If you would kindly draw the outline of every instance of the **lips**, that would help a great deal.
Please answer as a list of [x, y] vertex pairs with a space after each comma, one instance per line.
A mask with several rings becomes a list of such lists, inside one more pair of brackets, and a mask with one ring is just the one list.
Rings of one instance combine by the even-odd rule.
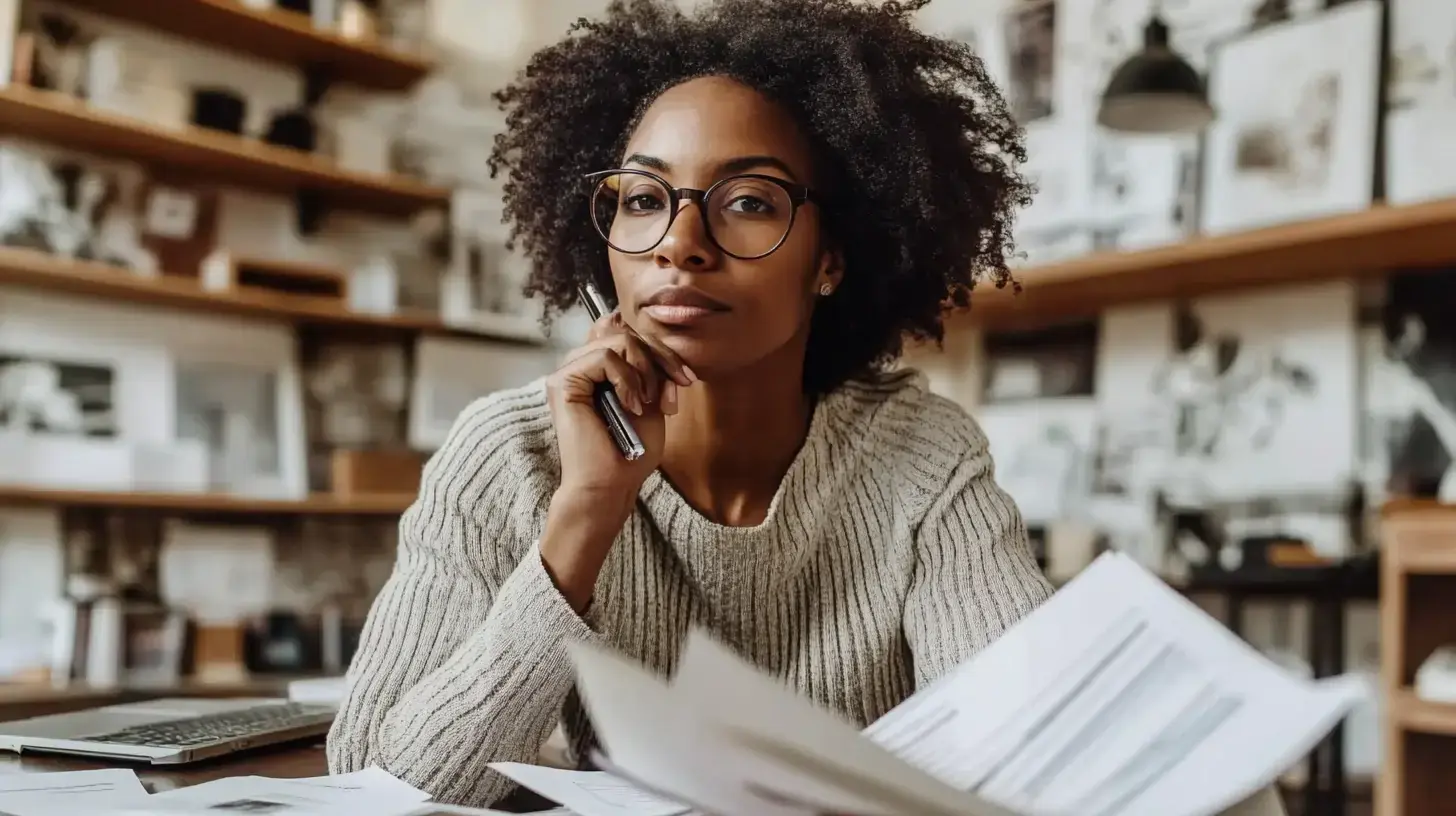
[[656, 291], [643, 303], [642, 310], [648, 317], [661, 324], [672, 326], [688, 326], [711, 318], [729, 311], [729, 307], [698, 289], [684, 286], [669, 286]]

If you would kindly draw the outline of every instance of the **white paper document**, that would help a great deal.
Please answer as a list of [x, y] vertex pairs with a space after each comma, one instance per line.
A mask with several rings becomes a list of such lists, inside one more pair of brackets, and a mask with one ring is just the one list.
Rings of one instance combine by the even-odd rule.
[[251, 776], [227, 778], [151, 796], [150, 806], [161, 806], [157, 812], [204, 811], [211, 813], [248, 813], [275, 816], [405, 816], [429, 799], [429, 795], [412, 787], [376, 767], [349, 774], [293, 780]]
[[[699, 631], [692, 634], [670, 684], [617, 654], [581, 643], [571, 650], [580, 690], [606, 753], [601, 766], [652, 795], [725, 816], [759, 816], [834, 812], [873, 816], [1216, 816], [1259, 795], [1313, 748], [1372, 688], [1357, 675], [1312, 682], [1286, 673], [1128, 557], [1105, 554], [1035, 612], [970, 661], [918, 693], [864, 731], [798, 696]], [[586, 810], [547, 790], [565, 781], [514, 768], [507, 775], [586, 816], [615, 816], [623, 810]]]
[[133, 770], [126, 769], [104, 769], [100, 770], [46, 773], [21, 773], [0, 775], [0, 816], [51, 816], [55, 814], [90, 812], [146, 800], [150, 796]]
[[492, 763], [491, 768], [580, 816], [683, 816], [691, 811], [681, 803], [650, 794], [629, 783], [603, 772], [576, 771], [514, 763]]

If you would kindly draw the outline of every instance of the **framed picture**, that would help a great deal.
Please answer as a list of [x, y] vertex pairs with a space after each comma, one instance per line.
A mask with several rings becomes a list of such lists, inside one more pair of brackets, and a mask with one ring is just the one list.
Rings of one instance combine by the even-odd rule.
[[555, 354], [547, 348], [527, 345], [484, 344], [476, 342], [424, 337], [416, 345], [414, 374], [409, 405], [409, 446], [416, 450], [433, 451], [445, 441], [457, 417], [475, 400], [499, 390], [523, 385], [555, 369]]
[[180, 350], [174, 362], [174, 404], [175, 438], [203, 443], [207, 452], [209, 490], [265, 498], [302, 499], [308, 494], [307, 455], [304, 434], [303, 392], [296, 353], [290, 336], [288, 343], [273, 347], [220, 347]]
[[1456, 157], [1450, 149], [1450, 134], [1456, 131], [1456, 4], [1442, 0], [1391, 0], [1391, 35], [1386, 123], [1386, 200], [1397, 205], [1456, 195]]
[[129, 489], [132, 476], [132, 451], [121, 438], [116, 406], [117, 364], [98, 355], [39, 354], [17, 349], [0, 349], [0, 481], [16, 484], [77, 489]]
[[[1209, 504], [1309, 496], [1345, 496], [1357, 477], [1357, 369], [1356, 290], [1352, 281], [1205, 298], [1177, 304], [1109, 310], [1103, 319], [1097, 393], [1105, 423], [1110, 424], [1105, 467], [1097, 478], [1098, 493], [1126, 496], [1133, 489], [1157, 489], [1170, 506], [1198, 508]], [[1131, 488], [1126, 469], [1113, 466], [1117, 461], [1158, 464], [1155, 474], [1144, 470]]]
[[1076, 517], [1082, 510], [1088, 495], [1090, 472], [1097, 425], [1096, 401], [1089, 397], [1039, 399], [1013, 404], [987, 405], [977, 410], [977, 419], [989, 439], [997, 483], [1012, 496], [1027, 523], [1033, 525], [1046, 525]]
[[1084, 321], [1035, 330], [1011, 332], [989, 332], [984, 335], [982, 368], [984, 375], [982, 404], [1034, 401], [1056, 398], [1092, 396], [1095, 381], [1098, 327], [1097, 321]]
[[139, 235], [135, 202], [142, 179], [140, 168], [101, 161], [13, 141], [0, 143], [0, 244], [43, 251], [67, 258], [96, 261], [149, 272], [157, 268], [156, 256], [143, 247]]
[[544, 340], [540, 304], [526, 298], [523, 290], [529, 271], [529, 264], [524, 255], [506, 248], [508, 234], [503, 220], [503, 203], [498, 195], [474, 190], [458, 190], [453, 198], [451, 212], [450, 265], [442, 286], [441, 316], [448, 325], [475, 329], [498, 335], [525, 340]]
[[1092, 167], [1091, 163], [1093, 132], [1088, 125], [1067, 119], [1057, 119], [1037, 123], [1026, 130], [1027, 161], [1018, 169], [1036, 187], [1031, 205], [1018, 215], [1015, 226], [1016, 247], [1026, 255], [1020, 262], [1032, 266], [1051, 263], [1085, 255], [1093, 250], [1093, 235], [1091, 219]]
[[1425, 270], [1392, 276], [1381, 319], [1366, 330], [1364, 398], [1362, 404], [1371, 459], [1385, 483], [1375, 487], [1385, 495], [1456, 501], [1456, 333], [1447, 317], [1456, 297], [1449, 270]]
[[25, 354], [10, 354], [0, 351], [0, 427], [12, 432], [85, 437], [114, 438], [118, 435], [114, 396], [115, 369], [109, 362], [49, 358]]
[[1261, 28], [1216, 48], [1210, 71], [1209, 96], [1218, 116], [1207, 132], [1203, 164], [1201, 226], [1205, 233], [1219, 234], [1362, 210], [1370, 206], [1374, 191], [1383, 17], [1381, 0], [1355, 0], [1302, 19]]
[[1006, 91], [1012, 115], [1024, 125], [1052, 116], [1055, 112], [1056, 52], [1056, 34], [1058, 19], [1058, 3], [1053, 0], [1035, 0], [1016, 4], [1006, 14], [1004, 30], [1008, 63]]

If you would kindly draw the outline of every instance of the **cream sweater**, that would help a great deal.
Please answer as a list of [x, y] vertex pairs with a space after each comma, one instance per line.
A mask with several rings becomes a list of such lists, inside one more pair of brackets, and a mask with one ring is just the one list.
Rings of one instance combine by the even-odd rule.
[[327, 749], [332, 772], [346, 772], [377, 764], [443, 801], [480, 806], [495, 802], [514, 787], [486, 766], [495, 761], [534, 762], [549, 733], [561, 721], [578, 753], [591, 742], [590, 728], [575, 694], [565, 644], [577, 638], [606, 642], [667, 674], [690, 625], [705, 625], [751, 660], [818, 702], [866, 725], [924, 685], [976, 653], [1049, 596], [1051, 589], [1034, 562], [1017, 508], [993, 480], [986, 438], [965, 410], [928, 392], [920, 376], [906, 371], [844, 386], [819, 402], [806, 441], [759, 527], [720, 527], [697, 512], [658, 474], [651, 475], [602, 572], [587, 620], [576, 615], [547, 577], [535, 547], [560, 470], [542, 383], [485, 397], [466, 411], [426, 470], [419, 498], [403, 517], [397, 565], [369, 615]]

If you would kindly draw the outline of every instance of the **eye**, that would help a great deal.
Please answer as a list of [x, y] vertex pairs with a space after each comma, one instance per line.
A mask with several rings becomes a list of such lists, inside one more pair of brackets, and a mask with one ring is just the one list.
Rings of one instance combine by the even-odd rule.
[[664, 208], [663, 197], [659, 191], [639, 189], [626, 194], [622, 200], [622, 209], [628, 212], [655, 212]]
[[773, 214], [775, 210], [773, 203], [768, 199], [752, 194], [738, 194], [727, 203], [725, 210], [737, 213], [766, 215]]

